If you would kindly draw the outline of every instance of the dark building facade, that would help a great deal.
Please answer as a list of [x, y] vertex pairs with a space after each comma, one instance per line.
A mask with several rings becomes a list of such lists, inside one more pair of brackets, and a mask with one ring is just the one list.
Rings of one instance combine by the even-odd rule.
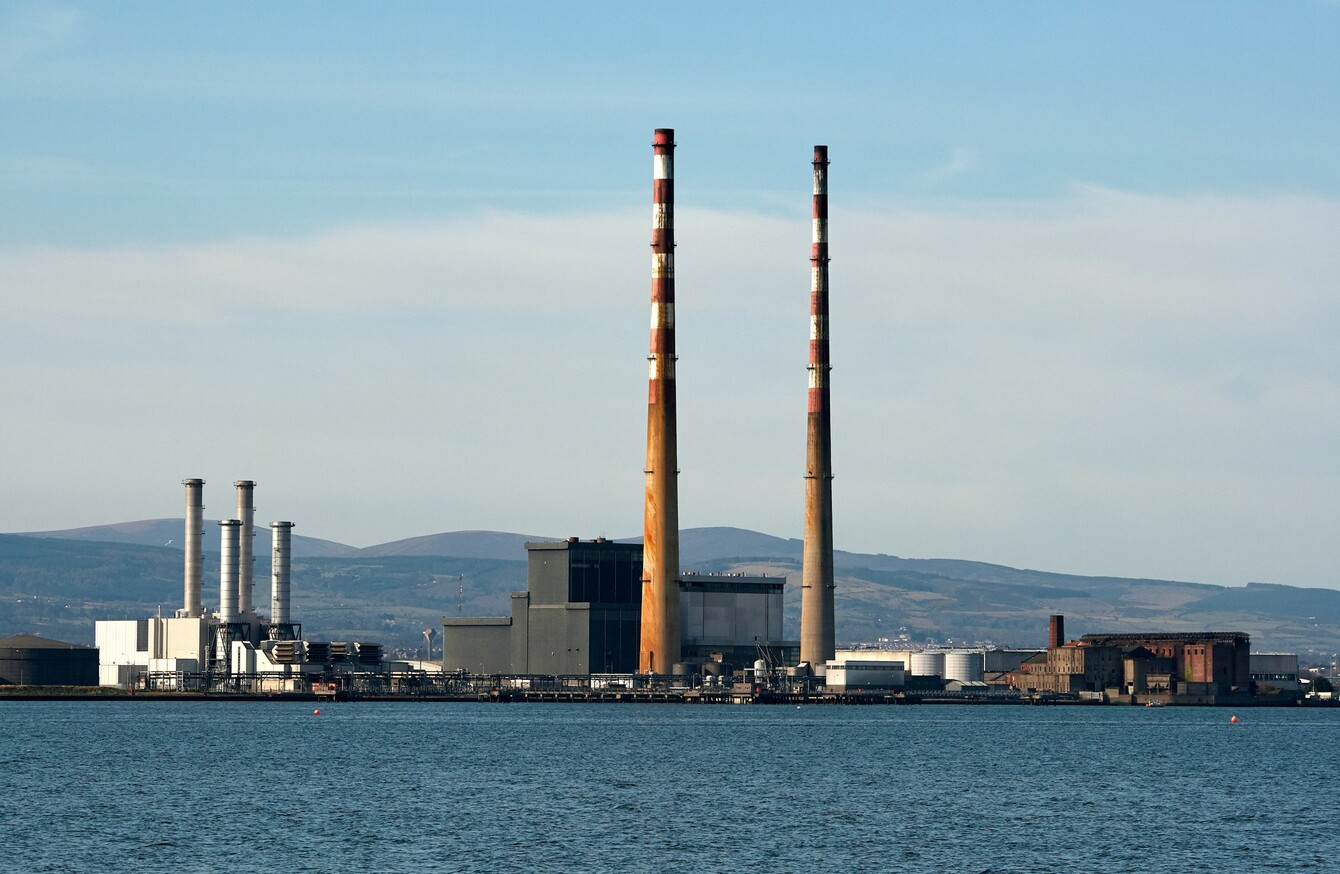
[[[638, 671], [641, 639], [643, 552], [641, 544], [571, 538], [565, 541], [528, 543], [528, 591], [512, 593], [510, 616], [442, 619], [443, 669], [482, 674], [566, 676], [593, 674], [630, 674]], [[795, 642], [782, 642], [784, 578], [689, 573], [676, 580], [682, 621], [680, 631], [682, 661], [692, 673], [703, 663], [718, 660], [737, 666], [750, 663], [764, 653], [782, 663], [794, 663], [799, 654]]]
[[643, 550], [641, 544], [617, 543], [600, 538], [593, 541], [570, 540], [556, 543], [528, 543], [528, 628], [525, 673], [548, 674], [632, 673], [637, 669], [639, 649]]
[[640, 633], [642, 546], [636, 543], [618, 543], [600, 538], [586, 542], [573, 537], [565, 541], [528, 543], [528, 591], [511, 593], [511, 617], [443, 618], [443, 668], [462, 668], [472, 673], [576, 675], [592, 673], [633, 673], [637, 668]]
[[25, 685], [65, 685], [98, 686], [98, 649], [52, 640], [28, 634], [20, 634], [0, 639], [0, 684]]

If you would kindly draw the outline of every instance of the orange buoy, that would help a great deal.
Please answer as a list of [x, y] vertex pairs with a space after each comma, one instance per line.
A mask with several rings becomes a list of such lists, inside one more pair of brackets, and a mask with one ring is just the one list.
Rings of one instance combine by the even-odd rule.
[[[313, 711], [313, 715], [320, 715], [321, 713], [320, 709], [316, 709]], [[1236, 721], [1236, 717], [1234, 717], [1234, 721]]]
[[1233, 715], [1230, 720], [1231, 723], [1236, 724], [1238, 721], [1238, 717], [1235, 715]]

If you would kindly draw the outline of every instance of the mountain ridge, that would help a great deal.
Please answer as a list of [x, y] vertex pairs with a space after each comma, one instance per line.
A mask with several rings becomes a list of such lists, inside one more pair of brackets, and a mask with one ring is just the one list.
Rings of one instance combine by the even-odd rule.
[[[967, 560], [921, 559], [840, 551], [835, 556], [838, 640], [846, 643], [879, 639], [1036, 646], [1045, 641], [1048, 614], [1064, 613], [1069, 633], [1238, 630], [1252, 634], [1253, 647], [1329, 655], [1340, 649], [1340, 592], [1267, 583], [1231, 586], [1207, 583], [1060, 574]], [[526, 589], [526, 542], [562, 539], [507, 532], [468, 530], [408, 538], [361, 548], [315, 538], [295, 539], [293, 554], [294, 610], [314, 638], [375, 640], [412, 649], [422, 630], [446, 615], [506, 616], [511, 592]], [[180, 518], [0, 537], [0, 633], [26, 631], [73, 642], [91, 641], [93, 618], [133, 618], [175, 608], [181, 596]], [[798, 635], [801, 542], [738, 528], [700, 528], [681, 531], [681, 565], [685, 571], [762, 574], [786, 579], [785, 617], [787, 636]], [[205, 561], [205, 600], [217, 592], [218, 561]], [[257, 588], [265, 587], [269, 562], [257, 553]], [[219, 540], [206, 537], [205, 547], [216, 558]]]

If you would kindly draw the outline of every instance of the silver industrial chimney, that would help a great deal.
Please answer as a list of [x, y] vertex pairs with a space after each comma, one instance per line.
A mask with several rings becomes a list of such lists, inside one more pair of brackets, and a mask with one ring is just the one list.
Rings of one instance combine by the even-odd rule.
[[251, 481], [241, 480], [234, 482], [236, 493], [236, 517], [241, 523], [239, 538], [238, 563], [238, 611], [241, 616], [246, 617], [254, 613], [253, 598], [254, 560], [253, 556], [255, 508], [253, 498], [255, 483]]
[[203, 569], [203, 553], [202, 549], [203, 533], [203, 479], [193, 478], [182, 480], [185, 490], [184, 573], [184, 596], [183, 607], [179, 615], [186, 617], [197, 618], [203, 615], [201, 584]]
[[275, 521], [270, 524], [272, 535], [272, 573], [271, 622], [272, 626], [288, 625], [290, 621], [290, 577], [291, 533], [294, 523], [290, 521]]
[[241, 522], [235, 519], [220, 520], [221, 542], [220, 590], [219, 621], [225, 625], [238, 622], [238, 551]]

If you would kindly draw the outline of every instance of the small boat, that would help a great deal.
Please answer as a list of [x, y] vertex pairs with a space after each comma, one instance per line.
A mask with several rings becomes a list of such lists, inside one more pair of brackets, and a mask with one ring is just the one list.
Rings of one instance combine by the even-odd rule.
[[1166, 706], [1166, 702], [1162, 700], [1150, 700], [1152, 701], [1147, 701], [1145, 705], [1147, 708], [1162, 707]]

